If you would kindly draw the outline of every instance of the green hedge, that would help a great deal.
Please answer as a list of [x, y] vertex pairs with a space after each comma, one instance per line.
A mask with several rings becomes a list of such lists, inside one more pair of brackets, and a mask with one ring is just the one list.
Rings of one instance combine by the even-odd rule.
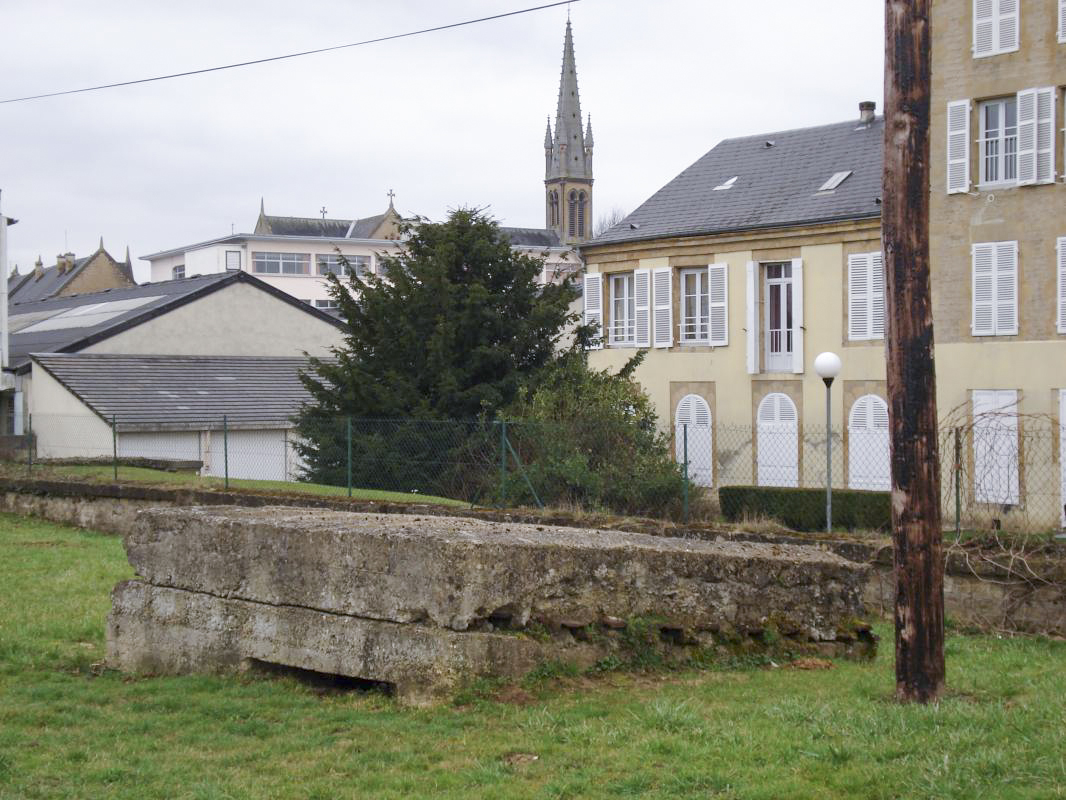
[[[737, 521], [747, 517], [771, 517], [796, 531], [817, 531], [825, 529], [825, 489], [752, 486], [725, 486], [718, 489], [721, 512], [729, 521]], [[860, 529], [889, 529], [891, 525], [890, 497], [888, 492], [834, 489], [832, 495], [833, 528]]]

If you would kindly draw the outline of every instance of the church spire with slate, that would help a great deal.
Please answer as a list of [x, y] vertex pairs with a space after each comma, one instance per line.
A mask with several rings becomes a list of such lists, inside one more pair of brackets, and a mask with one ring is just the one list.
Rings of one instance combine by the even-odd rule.
[[556, 231], [561, 241], [568, 244], [579, 244], [591, 238], [592, 208], [592, 153], [593, 147], [590, 119], [587, 129], [583, 130], [571, 25], [568, 19], [566, 27], [554, 135], [551, 130], [550, 117], [544, 140], [546, 163], [545, 185], [546, 189], [546, 227]]

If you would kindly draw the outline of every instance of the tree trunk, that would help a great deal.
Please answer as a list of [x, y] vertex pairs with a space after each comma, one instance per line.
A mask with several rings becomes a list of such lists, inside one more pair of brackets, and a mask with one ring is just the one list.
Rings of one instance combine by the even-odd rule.
[[895, 633], [897, 698], [901, 701], [935, 702], [944, 687], [943, 618], [943, 556], [941, 539], [940, 482], [929, 258], [930, 12], [931, 0], [886, 0], [885, 144], [882, 225], [885, 269], [887, 386], [891, 425], [892, 508], [896, 580]]

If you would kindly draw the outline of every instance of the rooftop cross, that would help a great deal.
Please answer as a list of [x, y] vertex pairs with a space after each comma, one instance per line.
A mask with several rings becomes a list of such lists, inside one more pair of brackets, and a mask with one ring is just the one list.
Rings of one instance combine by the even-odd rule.
[[319, 211], [322, 216], [323, 219], [325, 219], [327, 212], [327, 208], [323, 205], [321, 209]]
[[390, 208], [393, 204], [393, 198], [396, 196], [393, 190], [390, 188], [386, 195], [389, 197]]

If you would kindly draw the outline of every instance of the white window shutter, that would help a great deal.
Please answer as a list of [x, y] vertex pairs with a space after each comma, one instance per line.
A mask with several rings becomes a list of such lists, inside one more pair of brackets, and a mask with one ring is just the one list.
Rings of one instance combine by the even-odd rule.
[[759, 266], [757, 262], [749, 261], [746, 266], [746, 353], [747, 373], [752, 374], [757, 374], [759, 370], [758, 348], [759, 336], [758, 289]]
[[653, 276], [654, 334], [654, 346], [658, 348], [669, 348], [672, 344], [672, 267], [655, 268]]
[[1066, 0], [1058, 0], [1058, 41], [1061, 43], [1066, 43]]
[[1057, 92], [1054, 87], [1036, 89], [1036, 103], [1035, 182], [1045, 184], [1055, 182], [1055, 109]]
[[651, 269], [639, 269], [634, 271], [634, 308], [635, 324], [634, 345], [639, 348], [650, 347], [651, 341]]
[[996, 243], [995, 293], [996, 297], [995, 320], [995, 334], [1000, 335], [1012, 335], [1018, 333], [1017, 284], [1017, 270], [1018, 250], [1017, 241]]
[[981, 243], [972, 245], [972, 335], [977, 336], [995, 335], [995, 314], [994, 310], [995, 292], [995, 243]]
[[969, 152], [970, 142], [969, 128], [970, 114], [970, 100], [948, 102], [947, 107], [947, 193], [964, 193], [969, 191], [970, 156]]
[[1030, 185], [1037, 182], [1037, 167], [1036, 163], [1037, 143], [1037, 89], [1027, 89], [1017, 92], [1017, 184], [1022, 185]]
[[1016, 390], [973, 390], [972, 395], [975, 500], [979, 502], [1001, 504], [1017, 504], [1019, 500], [1018, 398]]
[[994, 5], [998, 0], [973, 0], [973, 57], [979, 57], [991, 55], [995, 52], [995, 24]]
[[883, 257], [881, 251], [870, 254], [871, 261], [870, 265], [871, 271], [870, 316], [871, 320], [870, 331], [872, 339], [883, 339], [885, 335], [885, 275]]
[[848, 256], [848, 339], [853, 340], [864, 340], [870, 338], [870, 264], [871, 254], [854, 254]]
[[1060, 237], [1057, 241], [1057, 294], [1058, 298], [1057, 309], [1057, 329], [1059, 333], [1066, 333], [1066, 237]]
[[708, 272], [709, 330], [709, 345], [714, 346], [728, 346], [728, 264], [709, 264]]
[[584, 290], [583, 294], [584, 308], [584, 324], [595, 326], [595, 330], [589, 349], [603, 349], [603, 329], [602, 290], [602, 274], [596, 273], [584, 275]]
[[803, 272], [802, 259], [792, 259], [792, 304], [793, 326], [793, 360], [792, 369], [793, 373], [804, 373], [804, 320], [803, 309], [804, 305], [803, 282]]
[[998, 7], [998, 15], [996, 37], [996, 52], [1003, 53], [1017, 50], [1019, 45], [1019, 0], [996, 0]]

